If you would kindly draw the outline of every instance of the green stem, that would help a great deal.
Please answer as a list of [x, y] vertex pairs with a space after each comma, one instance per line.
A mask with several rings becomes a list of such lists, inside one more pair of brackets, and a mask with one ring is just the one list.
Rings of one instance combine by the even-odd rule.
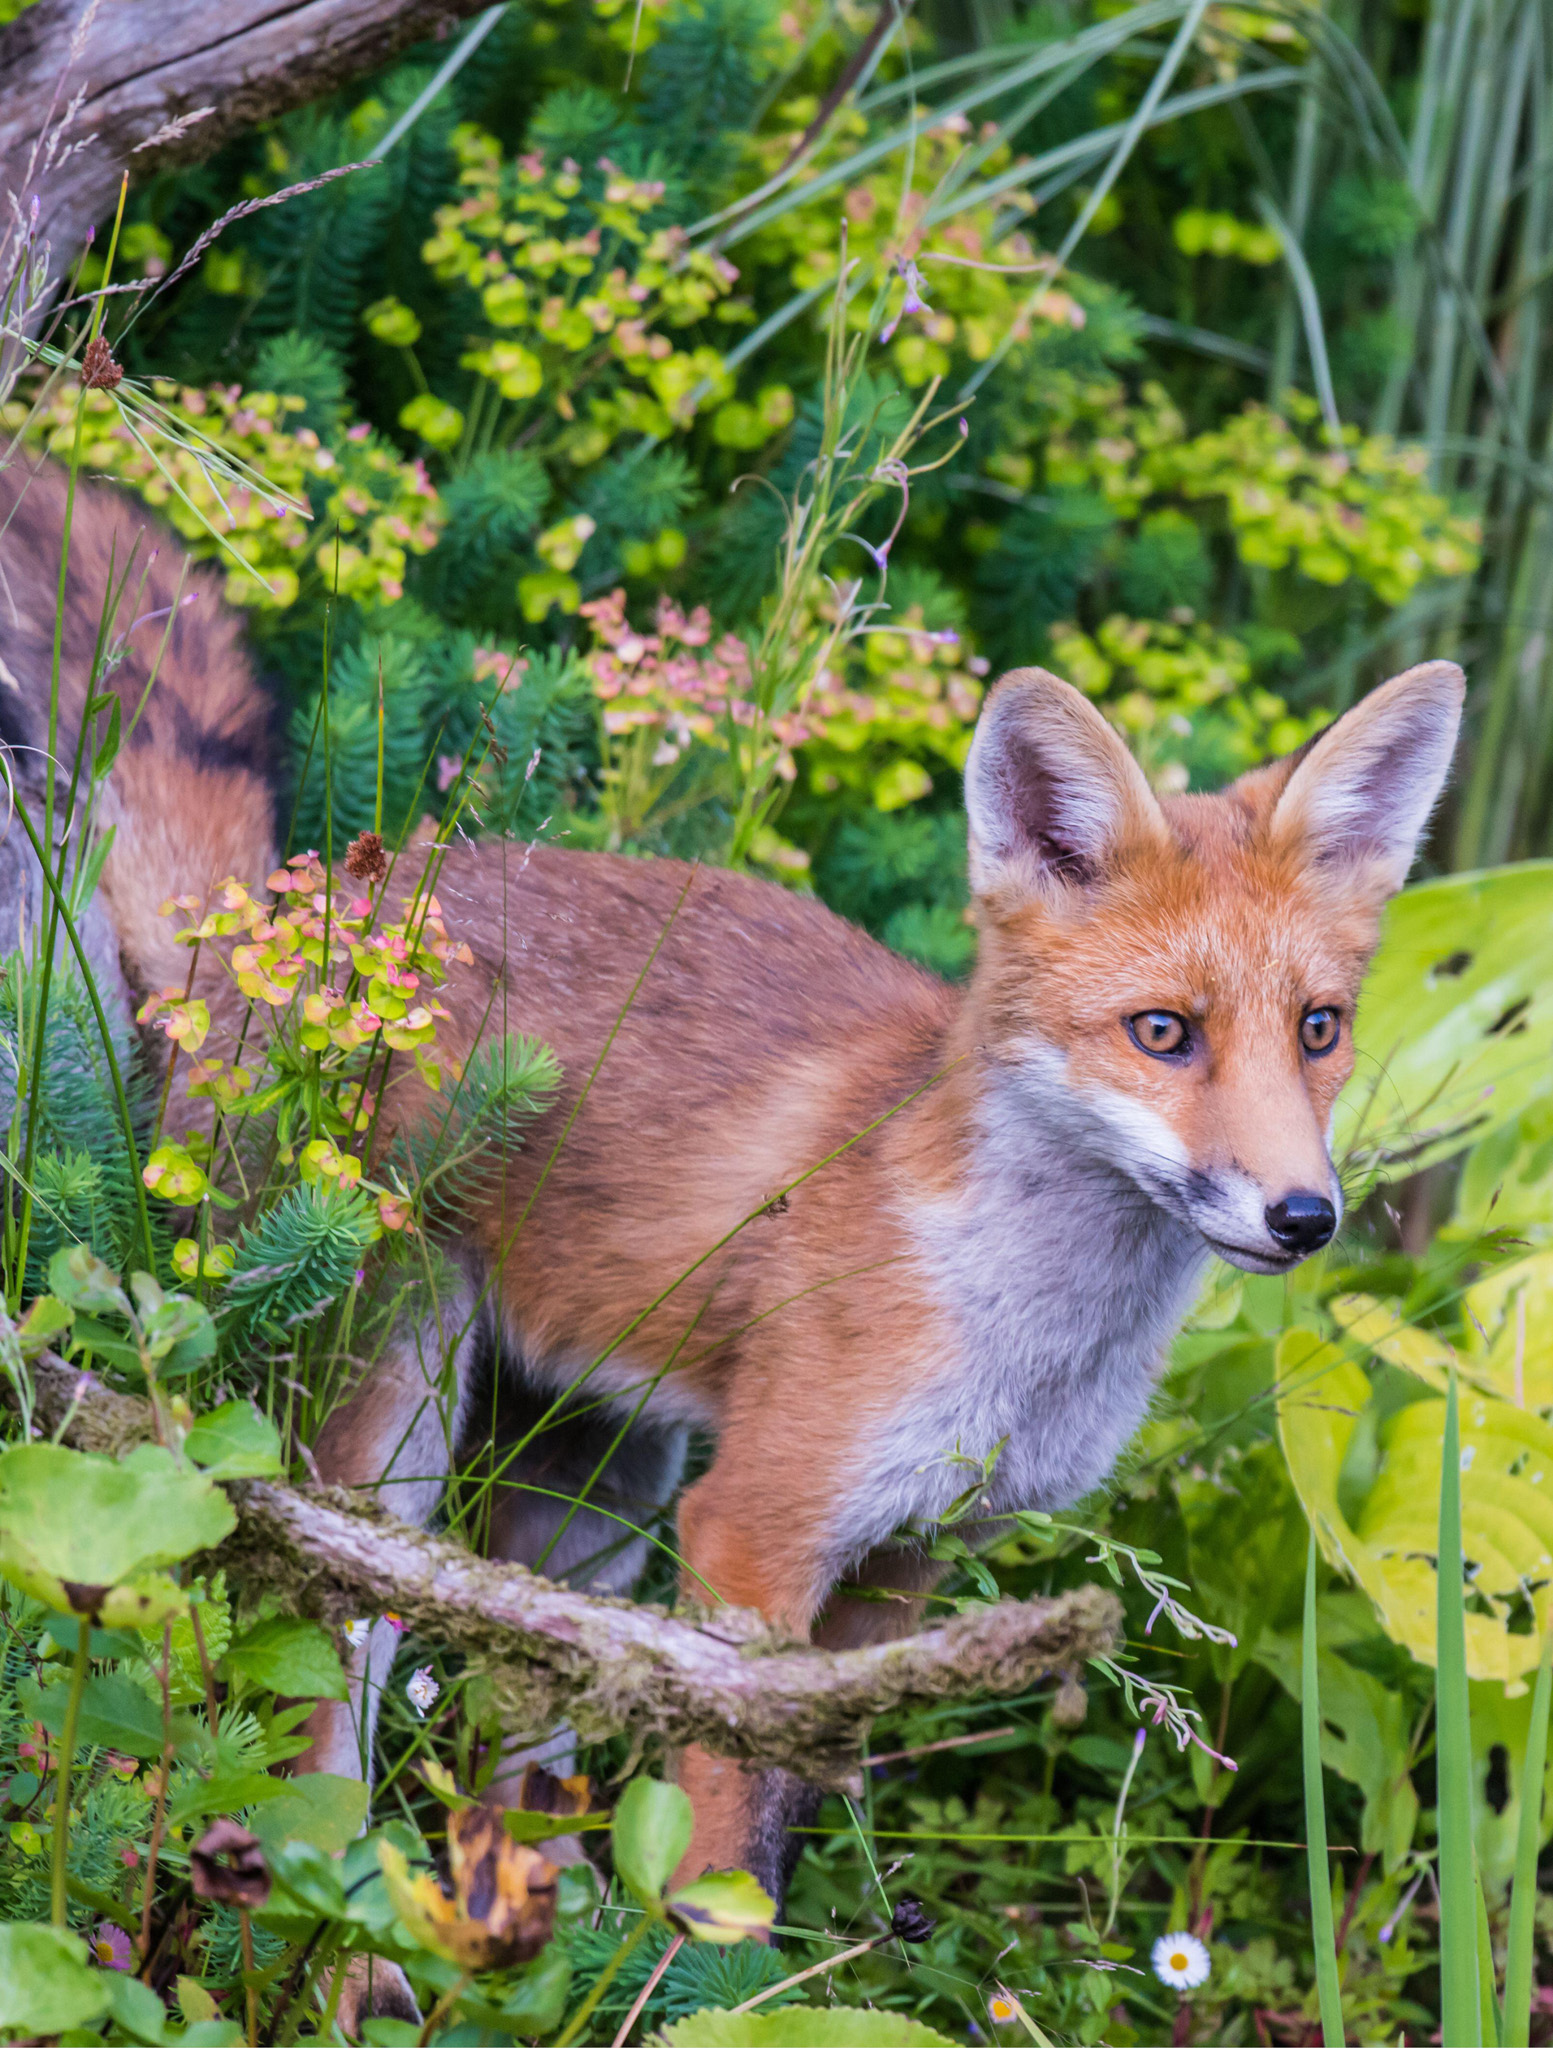
[[1317, 1611], [1317, 1550], [1315, 1532], [1312, 1526], [1307, 1553], [1302, 1656], [1301, 1714], [1307, 1848], [1313, 1949], [1324, 2048], [1343, 2048], [1345, 2039], [1332, 1908], [1321, 1753]]
[[611, 1981], [656, 1921], [652, 1915], [644, 1913], [632, 1933], [609, 1960], [563, 2033], [556, 2039], [555, 2048], [567, 2048], [578, 2039], [582, 2029], [600, 2002]]
[[51, 1922], [58, 1928], [67, 1927], [66, 1859], [69, 1830], [69, 1797], [71, 1770], [80, 1711], [90, 1664], [90, 1618], [77, 1615], [77, 1644], [56, 1771], [52, 1866]]
[[1509, 1921], [1503, 2009], [1503, 2034], [1506, 2048], [1528, 2048], [1534, 1964], [1534, 1926], [1550, 1702], [1553, 1691], [1553, 1622], [1547, 1622], [1532, 1707], [1523, 1767], [1519, 1786], [1520, 1808], [1514, 1883]]
[[1482, 2048], [1475, 1867], [1472, 1821], [1472, 1770], [1469, 1701], [1465, 1650], [1458, 1393], [1454, 1367], [1450, 1375], [1442, 1449], [1437, 1558], [1437, 1636], [1436, 1733], [1438, 1793], [1438, 1887], [1440, 1899], [1440, 1960], [1443, 2039], [1456, 2048]]

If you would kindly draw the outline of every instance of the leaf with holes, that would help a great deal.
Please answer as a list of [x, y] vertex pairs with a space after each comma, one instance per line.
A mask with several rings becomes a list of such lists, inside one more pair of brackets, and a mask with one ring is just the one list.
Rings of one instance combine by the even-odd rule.
[[1358, 1064], [1338, 1106], [1334, 1155], [1369, 1171], [1384, 1160], [1407, 1160], [1412, 1171], [1452, 1155], [1514, 1117], [1548, 1089], [1553, 1041], [1553, 862], [1538, 861], [1430, 881], [1403, 892], [1387, 910], [1383, 939], [1361, 997], [1355, 1027]]
[[[1373, 1403], [1370, 1380], [1353, 1358], [1309, 1329], [1286, 1332], [1277, 1350], [1279, 1429], [1292, 1478], [1327, 1559], [1364, 1588], [1387, 1632], [1426, 1665], [1435, 1660], [1437, 1508], [1445, 1408], [1432, 1394], [1383, 1415]], [[1538, 1628], [1547, 1626], [1553, 1599], [1553, 1425], [1475, 1387], [1464, 1393], [1461, 1406], [1462, 1515], [1467, 1575], [1466, 1651], [1469, 1676], [1522, 1686], [1539, 1659], [1539, 1633], [1518, 1631], [1530, 1590]], [[1345, 1512], [1338, 1493], [1373, 1461], [1373, 1474], [1353, 1520]], [[1356, 1455], [1371, 1441], [1374, 1461]]]

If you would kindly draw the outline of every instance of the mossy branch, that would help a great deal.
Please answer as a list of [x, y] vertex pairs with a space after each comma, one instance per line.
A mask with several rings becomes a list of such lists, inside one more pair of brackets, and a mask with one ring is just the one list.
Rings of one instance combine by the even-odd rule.
[[[678, 1745], [692, 1741], [739, 1760], [791, 1768], [813, 1783], [842, 1785], [855, 1773], [869, 1726], [880, 1714], [923, 1703], [1011, 1695], [1115, 1649], [1120, 1629], [1120, 1603], [1103, 1587], [1087, 1586], [1049, 1600], [1011, 1601], [949, 1619], [896, 1641], [834, 1653], [795, 1645], [749, 1609], [722, 1609], [696, 1620], [677, 1618], [660, 1608], [565, 1589], [514, 1565], [486, 1562], [452, 1541], [417, 1530], [341, 1491], [247, 1481], [229, 1487], [240, 1521], [218, 1559], [246, 1589], [279, 1592], [294, 1609], [333, 1623], [392, 1610], [423, 1635], [464, 1653], [487, 1679], [504, 1724], [518, 1734], [539, 1734], [564, 1717], [586, 1741], [625, 1731]], [[115, 1451], [150, 1431], [145, 1404], [108, 1393], [46, 1357], [35, 1364], [38, 1416], [51, 1428], [75, 1405], [65, 1437], [82, 1448]]]

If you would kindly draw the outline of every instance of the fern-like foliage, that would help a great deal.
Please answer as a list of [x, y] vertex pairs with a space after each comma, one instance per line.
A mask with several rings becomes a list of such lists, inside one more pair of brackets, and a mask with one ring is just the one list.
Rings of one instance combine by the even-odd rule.
[[981, 615], [995, 666], [1026, 660], [1039, 652], [1046, 631], [1057, 622], [1073, 615], [1081, 587], [1095, 570], [1115, 523], [1115, 515], [1097, 494], [1069, 491], [1020, 504], [1003, 526], [997, 545], [982, 559], [977, 577], [985, 598]]
[[435, 550], [417, 567], [416, 588], [451, 621], [472, 626], [512, 614], [515, 583], [532, 534], [545, 507], [549, 486], [543, 467], [530, 452], [497, 450], [477, 458], [447, 488], [443, 498], [448, 521]]
[[477, 1193], [497, 1186], [505, 1161], [521, 1147], [527, 1126], [550, 1105], [560, 1084], [561, 1068], [549, 1046], [515, 1033], [482, 1043], [470, 1057], [440, 1119], [400, 1133], [391, 1160], [422, 1193], [428, 1220], [434, 1224], [449, 1221]]
[[[129, 1247], [138, 1212], [120, 1110], [94, 1012], [75, 967], [56, 963], [44, 1036], [34, 1149], [34, 1209], [27, 1270], [27, 1292], [42, 1290], [49, 1257], [62, 1246], [83, 1241], [111, 1262], [121, 1263]], [[32, 1080], [30, 1042], [40, 994], [38, 967], [16, 956], [0, 965], [0, 1118], [18, 1134], [17, 1158], [25, 1152], [25, 1121]], [[115, 1056], [124, 1077], [137, 1137], [145, 1131], [148, 1086], [127, 1026], [108, 1007]]]
[[899, 951], [952, 978], [966, 972], [974, 955], [974, 934], [962, 917], [967, 898], [963, 817], [958, 813], [912, 810], [892, 812], [862, 811], [841, 821], [816, 861], [816, 884], [825, 901]]
[[[329, 682], [327, 719], [323, 716], [317, 691], [294, 712], [290, 739], [299, 781], [292, 846], [323, 848], [330, 837], [337, 857], [354, 835], [375, 825], [377, 783], [379, 687], [383, 706], [383, 832], [395, 844], [414, 821], [418, 806], [436, 804], [436, 776], [429, 769], [425, 724], [429, 680], [424, 652], [405, 638], [365, 638], [336, 657]], [[332, 792], [332, 816], [325, 805]]]
[[360, 1267], [377, 1225], [372, 1198], [363, 1191], [316, 1185], [290, 1186], [258, 1223], [242, 1232], [224, 1302], [224, 1318], [229, 1338], [267, 1330], [284, 1332], [325, 1312], [347, 1287]]
[[260, 389], [303, 398], [307, 403], [305, 413], [288, 415], [290, 426], [308, 425], [327, 441], [340, 429], [346, 406], [346, 370], [340, 354], [318, 336], [291, 329], [266, 341], [255, 359], [253, 378]]
[[738, 162], [741, 138], [748, 133], [762, 78], [768, 67], [767, 45], [776, 11], [770, 0], [706, 0], [702, 7], [682, 9], [669, 18], [645, 65], [641, 128], [674, 164], [688, 196], [700, 200], [721, 186]]

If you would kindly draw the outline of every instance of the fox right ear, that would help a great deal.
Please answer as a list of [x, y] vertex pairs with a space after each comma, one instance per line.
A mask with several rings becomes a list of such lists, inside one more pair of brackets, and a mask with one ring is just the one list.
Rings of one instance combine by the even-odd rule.
[[1163, 815], [1143, 775], [1121, 739], [1093, 705], [1074, 688], [1040, 668], [1012, 670], [997, 683], [984, 704], [965, 771], [972, 889], [979, 895], [1013, 885], [1049, 897], [1096, 879], [1123, 843], [1169, 836]]

